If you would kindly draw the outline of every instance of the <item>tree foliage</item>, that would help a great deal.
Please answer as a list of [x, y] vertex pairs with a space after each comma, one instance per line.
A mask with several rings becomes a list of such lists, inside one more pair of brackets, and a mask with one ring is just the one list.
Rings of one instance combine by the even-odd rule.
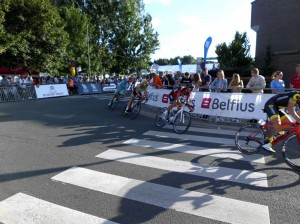
[[49, 0], [3, 0], [0, 5], [1, 9], [4, 13], [3, 29], [6, 34], [0, 37], [0, 42], [6, 42], [6, 47], [0, 56], [0, 60], [3, 65], [14, 68], [19, 67], [28, 68], [32, 70], [53, 71], [62, 66], [63, 62], [62, 56], [67, 52], [65, 48], [68, 42], [68, 36], [64, 29], [65, 24], [58, 12], [56, 7], [53, 6]]
[[150, 55], [159, 47], [158, 35], [152, 28], [152, 19], [150, 15], [145, 13], [144, 8], [143, 0], [129, 0], [125, 1], [115, 0], [2, 0], [0, 3], [0, 52], [1, 64], [8, 67], [19, 67], [28, 68], [32, 70], [56, 72], [54, 71], [68, 71], [69, 61], [76, 61], [77, 65], [81, 65], [87, 71], [90, 57], [91, 73], [117, 72], [116, 73], [132, 70], [138, 71], [142, 68], [148, 67], [150, 60]]
[[227, 46], [227, 44], [226, 43], [222, 43], [216, 46], [216, 51], [215, 51], [218, 57], [217, 57], [220, 64], [220, 67], [225, 68], [243, 67], [247, 67], [252, 66], [254, 62], [250, 54], [250, 41], [249, 41], [246, 33], [241, 34], [237, 31], [232, 42]]

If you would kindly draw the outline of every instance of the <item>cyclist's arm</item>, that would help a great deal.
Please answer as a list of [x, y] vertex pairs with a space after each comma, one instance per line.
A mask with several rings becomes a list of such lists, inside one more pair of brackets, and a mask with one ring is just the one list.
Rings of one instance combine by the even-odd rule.
[[296, 112], [294, 108], [296, 105], [296, 104], [293, 100], [289, 100], [287, 108], [289, 114], [295, 119], [297, 123], [300, 123], [300, 118], [298, 114]]

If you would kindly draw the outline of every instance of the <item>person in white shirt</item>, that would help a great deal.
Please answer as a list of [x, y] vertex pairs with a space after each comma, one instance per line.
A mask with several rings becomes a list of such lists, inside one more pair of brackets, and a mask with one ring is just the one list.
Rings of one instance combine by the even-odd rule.
[[265, 78], [261, 75], [259, 75], [259, 70], [257, 68], [253, 68], [251, 71], [251, 76], [252, 76], [249, 81], [245, 88], [249, 89], [253, 93], [264, 93], [264, 88], [266, 87], [266, 83]]

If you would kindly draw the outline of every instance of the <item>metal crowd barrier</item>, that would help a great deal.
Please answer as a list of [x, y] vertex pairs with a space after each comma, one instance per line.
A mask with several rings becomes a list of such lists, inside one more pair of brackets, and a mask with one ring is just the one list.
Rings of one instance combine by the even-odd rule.
[[0, 102], [12, 102], [24, 100], [36, 99], [37, 98], [36, 95], [35, 90], [33, 85], [23, 85], [22, 87], [15, 85], [11, 86], [4, 86], [0, 87]]

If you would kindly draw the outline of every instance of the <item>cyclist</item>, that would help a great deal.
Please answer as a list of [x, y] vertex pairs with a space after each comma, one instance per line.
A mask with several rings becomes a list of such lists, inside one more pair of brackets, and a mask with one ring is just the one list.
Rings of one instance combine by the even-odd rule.
[[[279, 132], [289, 128], [290, 126], [289, 122], [292, 122], [291, 118], [283, 111], [279, 109], [286, 108], [289, 114], [295, 119], [297, 123], [300, 123], [300, 109], [297, 114], [294, 108], [295, 106], [299, 106], [300, 104], [300, 92], [298, 91], [290, 91], [292, 92], [281, 93], [276, 95], [272, 97], [265, 103], [264, 110], [267, 114], [276, 132]], [[275, 136], [279, 134], [274, 135], [267, 139], [264, 145], [262, 145], [262, 148], [266, 150], [271, 152], [275, 152], [276, 151], [272, 149], [272, 143], [274, 139], [274, 136]]]
[[131, 76], [128, 79], [126, 78], [120, 82], [113, 96], [108, 105], [109, 106], [110, 106], [115, 98], [119, 95], [123, 96], [126, 92], [130, 86], [133, 80]]
[[[146, 76], [146, 79], [142, 79], [142, 81], [138, 84], [137, 85], [133, 90], [129, 102], [128, 100], [127, 106], [125, 112], [126, 113], [130, 112], [131, 111], [131, 107], [132, 103], [137, 95], [137, 97], [138, 97], [141, 102], [144, 98], [145, 97], [146, 99], [146, 100], [148, 99], [147, 88], [149, 84], [149, 76]], [[145, 96], [144, 95], [143, 97], [143, 93], [145, 93]]]
[[[187, 100], [188, 105], [190, 102], [190, 95], [194, 88], [194, 86], [193, 84], [189, 84], [185, 87], [180, 87], [176, 88], [170, 92], [169, 97], [171, 103], [167, 109], [163, 114], [166, 120], [169, 116], [169, 112], [170, 114], [171, 109], [177, 106], [179, 110], [183, 105], [184, 103], [181, 101]], [[195, 110], [192, 107], [188, 106], [188, 107], [191, 113], [192, 112]]]

